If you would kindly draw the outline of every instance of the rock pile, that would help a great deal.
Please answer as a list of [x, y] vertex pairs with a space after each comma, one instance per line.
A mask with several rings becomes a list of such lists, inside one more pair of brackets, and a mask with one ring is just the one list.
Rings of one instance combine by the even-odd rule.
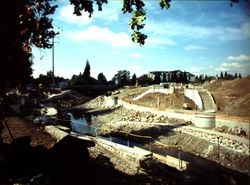
[[238, 126], [234, 127], [235, 128], [230, 128], [226, 126], [222, 126], [220, 127], [216, 127], [214, 130], [219, 132], [226, 133], [239, 136], [242, 137], [249, 138], [249, 133], [246, 132], [242, 127]]
[[122, 109], [122, 116], [121, 121], [128, 121], [141, 122], [158, 123], [171, 123], [173, 124], [182, 123], [186, 122], [184, 120], [180, 120], [166, 117], [164, 116], [153, 114], [149, 112], [141, 112], [130, 110]]
[[234, 151], [248, 155], [249, 155], [250, 151], [249, 148], [249, 144], [242, 143], [238, 141], [226, 137], [220, 136], [218, 138], [218, 135], [210, 133], [207, 133], [195, 130], [192, 129], [187, 127], [177, 127], [179, 128], [174, 128], [174, 131], [177, 131], [185, 133], [193, 136], [198, 138], [206, 140], [217, 145], [219, 144], [221, 146]]

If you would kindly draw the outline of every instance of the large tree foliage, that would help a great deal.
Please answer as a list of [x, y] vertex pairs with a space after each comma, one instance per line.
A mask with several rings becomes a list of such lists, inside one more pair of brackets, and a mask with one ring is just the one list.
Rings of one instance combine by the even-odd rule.
[[0, 96], [5, 92], [8, 87], [10, 88], [26, 84], [31, 76], [32, 72], [31, 64], [32, 66], [31, 49], [32, 45], [43, 48], [49, 48], [52, 46], [48, 39], [52, 38], [55, 35], [52, 24], [52, 19], [48, 18], [49, 15], [53, 14], [57, 6], [53, 6], [52, 3], [55, 0], [9, 0], [4, 2], [0, 8], [0, 46], [1, 50], [0, 59], [0, 86], [1, 92]]
[[107, 80], [104, 74], [103, 73], [99, 73], [97, 77], [98, 81], [102, 84], [107, 84]]
[[117, 86], [122, 87], [128, 85], [129, 85], [130, 79], [130, 72], [126, 70], [119, 70], [114, 76], [112, 80], [113, 81], [114, 81]]
[[141, 85], [149, 85], [153, 84], [153, 82], [152, 78], [149, 78], [147, 74], [145, 74], [141, 76], [138, 78], [138, 84]]

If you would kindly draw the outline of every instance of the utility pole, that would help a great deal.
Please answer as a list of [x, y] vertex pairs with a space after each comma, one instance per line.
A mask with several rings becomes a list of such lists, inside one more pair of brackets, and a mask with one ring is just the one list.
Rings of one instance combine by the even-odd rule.
[[54, 73], [55, 75], [54, 70], [54, 35], [52, 38], [52, 86], [55, 87], [55, 80]]

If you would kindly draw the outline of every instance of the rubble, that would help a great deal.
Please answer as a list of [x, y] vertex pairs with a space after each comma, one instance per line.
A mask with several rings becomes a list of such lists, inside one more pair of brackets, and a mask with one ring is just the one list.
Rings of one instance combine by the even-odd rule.
[[249, 133], [246, 132], [242, 127], [238, 126], [237, 126], [233, 128], [232, 128], [225, 126], [220, 126], [222, 127], [218, 127], [214, 128], [214, 130], [219, 132], [226, 133], [239, 136], [242, 137], [249, 138]]
[[209, 141], [211, 143], [218, 145], [218, 144], [221, 146], [233, 151], [238, 152], [243, 154], [248, 155], [250, 154], [249, 146], [249, 142], [248, 144], [237, 141], [227, 137], [219, 136], [215, 134], [202, 132], [201, 131], [193, 130], [187, 127], [180, 127], [173, 130], [181, 132], [194, 136], [195, 137]]

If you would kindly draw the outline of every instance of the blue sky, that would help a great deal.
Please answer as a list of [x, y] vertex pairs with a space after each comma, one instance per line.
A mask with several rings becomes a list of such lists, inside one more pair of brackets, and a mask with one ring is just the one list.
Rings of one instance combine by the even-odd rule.
[[[137, 77], [150, 71], [165, 70], [174, 70], [178, 69], [188, 71], [196, 75], [219, 75], [221, 71], [234, 74], [235, 72], [240, 73], [245, 76], [250, 74], [250, 2], [241, 0], [231, 8], [230, 1], [188, 1], [172, 0], [170, 9], [166, 10], [161, 10], [158, 4], [158, 0], [146, 0], [147, 18], [146, 25], [143, 31], [148, 37], [146, 44], [142, 46], [132, 43], [128, 23], [131, 15], [121, 13], [122, 2], [118, 0], [109, 0], [109, 3], [103, 7], [103, 12], [98, 12], [96, 8], [93, 16], [89, 19], [87, 13], [80, 17], [73, 15], [73, 7], [68, 4], [66, 0], [59, 0], [59, 7], [53, 16], [55, 28], [60, 31], [60, 35], [55, 38], [55, 75], [71, 78], [73, 74], [78, 74], [84, 71], [86, 60], [89, 60], [91, 68], [91, 76], [96, 78], [99, 73], [103, 72], [109, 81], [118, 70], [129, 70], [131, 74], [136, 73]], [[36, 77], [40, 74], [46, 74], [46, 72], [52, 69], [52, 49], [45, 50], [34, 48], [33, 53], [34, 57], [33, 76]]]

